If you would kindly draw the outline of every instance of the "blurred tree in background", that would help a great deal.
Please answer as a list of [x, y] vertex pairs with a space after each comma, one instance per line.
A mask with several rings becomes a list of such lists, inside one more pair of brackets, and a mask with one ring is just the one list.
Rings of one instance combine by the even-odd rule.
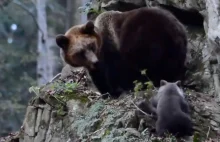
[[[82, 0], [45, 0], [45, 17], [40, 18], [46, 18], [46, 30], [41, 28], [43, 23], [37, 18], [39, 18], [37, 14], [44, 12], [36, 6], [43, 6], [39, 2], [43, 2], [40, 0], [0, 0], [0, 74], [0, 136], [7, 135], [9, 132], [13, 132], [19, 129], [22, 124], [23, 119], [26, 109], [27, 103], [32, 96], [28, 91], [28, 87], [33, 86], [40, 85], [37, 79], [41, 76], [37, 67], [43, 63], [48, 62], [51, 68], [50, 74], [50, 78], [45, 79], [44, 84], [53, 76], [60, 72], [62, 65], [59, 55], [59, 49], [55, 42], [55, 36], [60, 33], [64, 33], [68, 28], [74, 24], [78, 24], [85, 21], [85, 14], [83, 15], [79, 13], [78, 8], [89, 0], [80, 1]], [[39, 59], [42, 54], [39, 52], [44, 52], [44, 49], [51, 50], [46, 54], [47, 58]], [[39, 50], [39, 42], [43, 43], [46, 42], [45, 46], [43, 50]], [[42, 37], [42, 32], [47, 34], [43, 40], [38, 38]]]

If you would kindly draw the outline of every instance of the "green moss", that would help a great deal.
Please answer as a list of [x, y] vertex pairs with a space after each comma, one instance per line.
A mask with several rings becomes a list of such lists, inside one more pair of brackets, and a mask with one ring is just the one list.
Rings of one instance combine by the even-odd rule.
[[107, 131], [105, 131], [105, 135], [103, 135], [102, 140], [104, 142], [104, 141], [113, 142], [126, 142], [130, 141], [131, 138], [126, 137], [125, 133], [125, 129], [124, 128], [120, 129], [111, 129], [113, 130], [107, 129]]
[[108, 135], [110, 135], [111, 130], [107, 129], [106, 129], [103, 136], [101, 137], [104, 137]]
[[72, 126], [73, 127], [72, 129], [76, 130], [77, 134], [85, 138], [88, 133], [92, 133], [100, 129], [103, 123], [103, 121], [100, 117], [101, 111], [102, 113], [105, 106], [106, 105], [102, 102], [104, 101], [99, 101], [92, 105], [86, 113], [85, 112], [83, 116], [78, 116], [74, 122]]
[[100, 119], [96, 122], [95, 127], [96, 125], [96, 130], [97, 130], [101, 129], [102, 124], [102, 120]]
[[56, 81], [46, 84], [46, 85], [39, 88], [40, 87], [30, 87], [29, 91], [32, 92], [34, 92], [37, 96], [29, 103], [34, 103], [38, 97], [42, 99], [47, 103], [49, 104], [57, 110], [57, 115], [59, 116], [63, 116], [67, 114], [66, 107], [66, 105], [67, 101], [72, 100], [77, 100], [84, 104], [88, 102], [90, 100], [82, 93], [84, 92], [80, 91], [78, 84], [73, 82], [64, 82], [61, 80], [56, 80]]
[[64, 106], [60, 106], [57, 111], [57, 115], [59, 116], [63, 116], [67, 114], [66, 110], [65, 112], [64, 110]]
[[86, 103], [90, 100], [86, 97], [88, 96], [83, 96], [83, 94], [80, 94], [79, 90], [78, 92], [78, 84], [73, 82], [74, 83], [67, 82], [65, 83], [59, 80], [57, 81], [51, 85], [50, 84], [49, 91], [52, 92], [53, 96], [58, 100], [64, 103], [65, 103], [69, 100], [74, 99], [74, 100], [78, 100], [83, 103]]
[[198, 133], [196, 131], [195, 135], [194, 133], [193, 142], [200, 142], [201, 140]]
[[65, 97], [66, 95], [66, 100], [72, 100], [70, 99], [78, 100], [82, 103], [84, 103], [84, 104], [88, 102], [89, 100], [87, 96], [82, 96], [74, 94], [66, 94]]
[[93, 118], [99, 116], [100, 112], [104, 109], [105, 105], [103, 102], [104, 101], [100, 101], [92, 105], [86, 115], [90, 118]]

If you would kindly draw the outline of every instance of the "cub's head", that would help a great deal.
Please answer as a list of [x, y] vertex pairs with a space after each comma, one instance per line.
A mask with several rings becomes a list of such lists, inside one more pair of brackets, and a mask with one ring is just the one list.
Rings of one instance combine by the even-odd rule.
[[185, 95], [182, 89], [181, 85], [181, 81], [172, 82], [168, 82], [164, 80], [161, 80], [160, 82], [160, 86], [158, 92], [159, 93], [167, 92], [167, 94], [177, 94], [183, 97], [185, 97]]
[[97, 30], [94, 25], [91, 21], [90, 21], [85, 24], [79, 25], [74, 26], [68, 30], [65, 34], [66, 35], [57, 35], [56, 40], [57, 45], [61, 48], [62, 55], [66, 63], [69, 64], [74, 67], [85, 67], [89, 69], [93, 69], [95, 64], [98, 62], [98, 55], [101, 44], [101, 40], [100, 36], [97, 31]]

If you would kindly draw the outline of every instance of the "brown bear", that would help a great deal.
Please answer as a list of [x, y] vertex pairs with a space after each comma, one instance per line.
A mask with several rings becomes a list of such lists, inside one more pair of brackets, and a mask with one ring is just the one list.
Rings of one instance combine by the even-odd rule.
[[[88, 71], [97, 89], [103, 94], [108, 93], [114, 97], [118, 97], [122, 90], [123, 92], [134, 88], [133, 80], [146, 81], [151, 80], [157, 88], [158, 87], [162, 78], [168, 81], [182, 80], [185, 72], [185, 64], [187, 49], [187, 38], [184, 26], [168, 11], [154, 7], [155, 8], [147, 8], [145, 7], [125, 12], [113, 11], [104, 12], [97, 17], [94, 22], [89, 21], [85, 24], [73, 26], [63, 35], [58, 35], [56, 38], [56, 42], [59, 47], [61, 47], [65, 61], [72, 66], [77, 67], [85, 67]], [[142, 76], [140, 71], [147, 68], [147, 76], [149, 77]]]
[[155, 109], [156, 111], [156, 115], [157, 119], [156, 124], [156, 131], [158, 136], [163, 136], [168, 132], [179, 138], [182, 137], [192, 136], [194, 131], [193, 126], [189, 113], [190, 113], [189, 106], [189, 105], [185, 97], [185, 95], [182, 89], [181, 90], [181, 85], [180, 81], [172, 82], [168, 82], [164, 80], [161, 80], [160, 85], [158, 92], [158, 94], [154, 96], [150, 99], [150, 103], [149, 106], [151, 103], [152, 108], [154, 108], [153, 113]]

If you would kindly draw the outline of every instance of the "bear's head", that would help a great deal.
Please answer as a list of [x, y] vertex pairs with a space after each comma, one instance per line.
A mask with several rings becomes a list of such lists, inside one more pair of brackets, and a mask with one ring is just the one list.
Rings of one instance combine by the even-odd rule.
[[85, 67], [88, 69], [93, 69], [95, 64], [98, 62], [98, 54], [100, 49], [101, 43], [101, 37], [97, 31], [97, 29], [91, 21], [89, 21], [85, 24], [79, 25], [74, 26], [68, 30], [65, 34], [66, 35], [57, 35], [56, 37], [56, 41], [57, 45], [61, 48], [62, 54], [63, 57], [66, 63], [69, 64], [74, 67]]
[[173, 94], [174, 93], [180, 95], [181, 97], [185, 97], [185, 95], [182, 88], [181, 83], [181, 81], [179, 80], [175, 82], [168, 82], [165, 80], [161, 80], [160, 82], [160, 86], [158, 90], [158, 93], [169, 92], [171, 93], [169, 94]]

